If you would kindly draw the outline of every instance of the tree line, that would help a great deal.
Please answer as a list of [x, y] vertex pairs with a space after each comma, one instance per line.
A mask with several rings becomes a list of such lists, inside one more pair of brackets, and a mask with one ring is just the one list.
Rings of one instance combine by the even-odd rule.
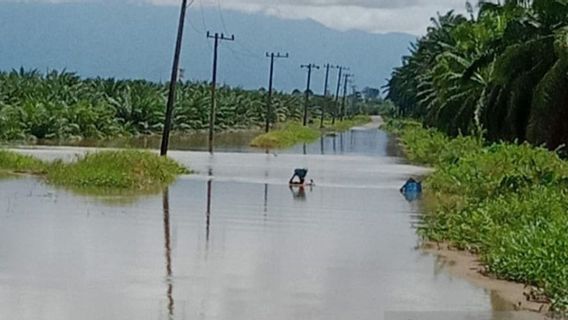
[[479, 2], [477, 10], [468, 2], [465, 16], [451, 11], [432, 19], [432, 26], [427, 29], [427, 33], [411, 45], [410, 55], [404, 57], [402, 66], [394, 70], [388, 84], [388, 98], [396, 104], [400, 115], [421, 119], [426, 125], [435, 127], [451, 135], [468, 134], [482, 134], [490, 141], [526, 141], [553, 149], [568, 143], [568, 36], [568, 0], [506, 0], [501, 3]]
[[[143, 80], [122, 80], [97, 78], [89, 79], [82, 79], [74, 73], [53, 71], [43, 74], [37, 71], [16, 70], [8, 72], [0, 72], [0, 140], [54, 139], [97, 138], [160, 133], [163, 128], [164, 110], [167, 93], [167, 84], [150, 82]], [[219, 87], [216, 126], [217, 130], [240, 129], [248, 129], [260, 126], [265, 120], [266, 93], [261, 90], [247, 90], [226, 86]], [[177, 90], [177, 99], [173, 123], [173, 131], [184, 132], [207, 129], [210, 104], [210, 86], [206, 83], [181, 82]], [[303, 110], [303, 96], [276, 92], [273, 98], [273, 111], [271, 115], [276, 122], [281, 122], [301, 119]]]

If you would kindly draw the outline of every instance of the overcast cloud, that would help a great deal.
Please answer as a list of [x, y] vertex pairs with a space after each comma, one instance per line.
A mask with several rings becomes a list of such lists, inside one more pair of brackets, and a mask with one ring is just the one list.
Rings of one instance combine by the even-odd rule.
[[[464, 11], [466, 0], [194, 0], [193, 6], [210, 6], [247, 12], [261, 13], [288, 19], [303, 19], [310, 18], [332, 28], [340, 30], [360, 30], [377, 33], [392, 32], [405, 32], [418, 35], [423, 34], [429, 23], [429, 18], [435, 16], [437, 12], [444, 13], [449, 10]], [[133, 3], [149, 3], [157, 5], [179, 5], [180, 0], [0, 0], [2, 2], [20, 1], [25, 2], [35, 1], [42, 2], [86, 2], [125, 1]]]
[[[371, 32], [406, 32], [414, 34], [422, 34], [429, 24], [430, 18], [438, 12], [444, 13], [449, 10], [464, 11], [466, 0], [195, 0], [199, 6], [199, 1], [206, 5], [249, 12], [261, 12], [265, 14], [291, 19], [300, 19], [311, 18], [331, 28], [342, 30], [356, 29]], [[176, 0], [150, 0], [155, 3], [164, 4], [176, 3]]]

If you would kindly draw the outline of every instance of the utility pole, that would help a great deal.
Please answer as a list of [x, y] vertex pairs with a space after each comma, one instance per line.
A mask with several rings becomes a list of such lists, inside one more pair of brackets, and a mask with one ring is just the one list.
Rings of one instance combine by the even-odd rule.
[[349, 81], [350, 77], [352, 77], [352, 75], [350, 74], [345, 74], [344, 77], [344, 86], [342, 102], [340, 113], [340, 120], [343, 120], [345, 115], [345, 106], [346, 100], [347, 88]]
[[222, 40], [230, 41], [234, 41], [235, 39], [234, 35], [231, 35], [231, 37], [227, 37], [223, 34], [215, 33], [213, 36], [208, 30], [207, 34], [207, 38], [214, 39], [213, 68], [212, 72], [211, 95], [211, 106], [209, 118], [209, 137], [208, 141], [209, 143], [208, 147], [211, 154], [213, 153], [214, 135], [215, 125], [216, 103], [216, 93], [217, 71], [218, 49], [219, 41]]
[[[333, 66], [328, 63], [325, 66], [326, 69], [324, 87], [324, 102], [327, 102], [328, 92], [328, 88], [329, 76], [330, 68], [337, 68], [337, 66]], [[321, 115], [320, 128], [323, 128], [324, 126], [325, 108], [324, 104], [322, 104], [321, 109]]]
[[274, 59], [279, 58], [289, 58], [289, 54], [282, 55], [281, 53], [277, 53], [271, 52], [273, 53], [266, 53], [266, 57], [270, 57], [270, 61], [269, 84], [269, 88], [267, 100], [266, 115], [266, 124], [265, 131], [267, 134], [270, 130], [271, 118], [271, 114], [273, 86]]
[[177, 37], [175, 46], [173, 63], [169, 87], [165, 118], [162, 137], [160, 153], [162, 157], [167, 155], [169, 144], [169, 137], [171, 128], [171, 124], [175, 100], [176, 98], [176, 87], [178, 79], [179, 65], [185, 18], [187, 6], [187, 0], [182, 0], [179, 19]]
[[332, 124], [335, 124], [336, 118], [338, 116], [339, 110], [339, 96], [341, 85], [342, 73], [345, 69], [345, 71], [349, 71], [349, 68], [341, 66], [338, 67], [339, 71], [338, 74], [337, 87], [335, 97], [335, 109], [332, 115]]
[[308, 114], [307, 116], [308, 109], [310, 90], [311, 79], [311, 75], [313, 68], [317, 69], [321, 68], [317, 65], [313, 64], [310, 64], [306, 65], [301, 65], [301, 69], [302, 68], [308, 69], [307, 78], [307, 85], [305, 95], [304, 115], [303, 116], [303, 126], [307, 126], [307, 122]]
[[[351, 116], [353, 116], [356, 112], [357, 100], [357, 87], [356, 85], [352, 85], [351, 87], [352, 91], [351, 108]], [[360, 110], [358, 110], [357, 112], [358, 114]]]

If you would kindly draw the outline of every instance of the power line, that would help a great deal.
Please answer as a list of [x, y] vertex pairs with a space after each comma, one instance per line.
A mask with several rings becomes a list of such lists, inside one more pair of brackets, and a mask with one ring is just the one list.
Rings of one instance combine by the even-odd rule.
[[266, 56], [270, 58], [269, 84], [269, 88], [267, 100], [266, 121], [265, 132], [268, 133], [270, 129], [271, 117], [272, 98], [273, 84], [274, 63], [275, 59], [284, 58], [289, 58], [289, 54], [287, 53], [283, 55], [279, 52], [275, 54], [273, 51], [270, 55], [267, 51]]
[[211, 107], [209, 121], [209, 152], [213, 154], [214, 131], [215, 123], [216, 101], [216, 93], [217, 71], [218, 49], [219, 41], [234, 41], [235, 39], [234, 34], [227, 38], [223, 33], [219, 34], [220, 33], [211, 34], [208, 30], [207, 35], [207, 39], [214, 39], [213, 65], [212, 75], [211, 92]]
[[308, 64], [306, 65], [301, 65], [302, 70], [303, 69], [307, 69], [307, 83], [305, 95], [304, 115], [303, 116], [303, 126], [306, 126], [308, 121], [307, 122], [308, 114], [307, 116], [309, 101], [310, 91], [311, 77], [312, 71], [313, 69], [317, 69], [321, 68], [317, 65], [313, 64]]
[[176, 86], [178, 81], [179, 63], [181, 50], [183, 35], [185, 18], [187, 6], [187, 0], [182, 0], [176, 40], [170, 83], [166, 108], [166, 112], [160, 151], [161, 156], [166, 156], [169, 145], [169, 138], [171, 127], [171, 122], [173, 114], [173, 110], [175, 101]]
[[324, 100], [322, 103], [321, 107], [321, 111], [320, 128], [324, 128], [325, 108], [325, 104], [327, 103], [328, 89], [329, 79], [329, 75], [330, 69], [335, 68], [339, 68], [339, 66], [333, 66], [328, 63], [324, 65], [324, 66], [326, 70], [325, 75], [324, 86], [324, 90], [323, 94]]
[[336, 118], [338, 116], [339, 108], [339, 95], [341, 86], [342, 72], [345, 71], [349, 71], [350, 69], [346, 67], [342, 66], [338, 66], [339, 71], [338, 74], [337, 86], [336, 90], [335, 99], [335, 103], [334, 110], [332, 114], [332, 124], [335, 124]]

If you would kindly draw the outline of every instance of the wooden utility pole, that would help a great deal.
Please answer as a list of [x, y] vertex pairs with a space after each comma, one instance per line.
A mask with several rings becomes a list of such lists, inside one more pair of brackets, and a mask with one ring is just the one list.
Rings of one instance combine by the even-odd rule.
[[211, 92], [211, 106], [209, 118], [209, 135], [208, 142], [209, 152], [213, 154], [214, 136], [215, 125], [216, 105], [216, 93], [217, 71], [218, 49], [219, 41], [222, 40], [230, 41], [234, 41], [235, 39], [234, 35], [231, 35], [231, 37], [227, 37], [223, 34], [215, 33], [213, 36], [208, 30], [207, 34], [207, 38], [214, 39], [213, 65], [212, 75]]
[[267, 100], [266, 113], [266, 122], [265, 131], [267, 134], [270, 130], [271, 119], [271, 115], [273, 87], [274, 60], [277, 58], [289, 58], [289, 54], [282, 55], [281, 53], [277, 53], [271, 52], [273, 53], [266, 53], [266, 57], [270, 57], [270, 61], [269, 84], [269, 88]]
[[[328, 89], [329, 77], [330, 68], [338, 68], [338, 66], [333, 66], [328, 63], [328, 64], [325, 65], [326, 71], [325, 75], [324, 88], [324, 101], [322, 102], [327, 102], [328, 93]], [[322, 103], [321, 110], [320, 128], [324, 127], [325, 107], [324, 103]]]
[[336, 92], [335, 96], [334, 111], [332, 114], [332, 124], [335, 124], [336, 120], [336, 118], [338, 115], [340, 107], [339, 106], [339, 97], [341, 85], [342, 73], [344, 70], [348, 72], [349, 68], [341, 66], [337, 67], [339, 68], [338, 76]]
[[308, 110], [310, 92], [311, 76], [311, 75], [313, 68], [317, 69], [321, 68], [317, 65], [313, 64], [309, 64], [307, 65], [301, 65], [301, 68], [306, 69], [308, 70], [307, 75], [307, 83], [305, 95], [304, 115], [303, 116], [303, 126], [307, 126], [308, 114], [307, 116]]
[[343, 120], [345, 115], [345, 107], [347, 91], [347, 87], [349, 82], [350, 77], [352, 77], [352, 75], [350, 74], [345, 74], [344, 77], [344, 86], [342, 102], [340, 113], [340, 120]]
[[172, 117], [176, 95], [176, 87], [178, 79], [179, 65], [185, 18], [187, 6], [187, 0], [182, 0], [179, 20], [177, 37], [175, 46], [173, 63], [169, 87], [165, 118], [162, 137], [160, 156], [166, 156], [168, 151]]

